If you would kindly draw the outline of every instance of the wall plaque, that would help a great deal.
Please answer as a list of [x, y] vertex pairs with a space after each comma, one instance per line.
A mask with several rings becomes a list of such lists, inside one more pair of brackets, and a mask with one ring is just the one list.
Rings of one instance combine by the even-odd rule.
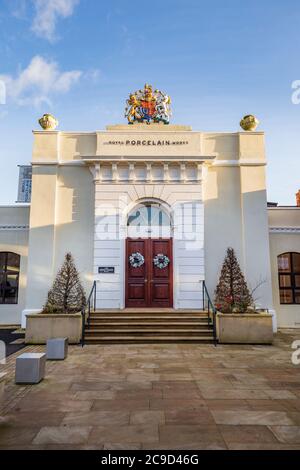
[[114, 274], [115, 272], [115, 267], [100, 266], [99, 268], [98, 266], [98, 273], [101, 274]]

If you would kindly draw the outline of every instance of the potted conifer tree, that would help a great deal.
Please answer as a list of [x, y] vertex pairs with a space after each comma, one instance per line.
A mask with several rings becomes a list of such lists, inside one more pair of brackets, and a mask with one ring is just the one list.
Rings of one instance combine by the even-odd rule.
[[79, 343], [81, 338], [81, 331], [82, 321], [81, 312], [86, 302], [86, 298], [74, 260], [71, 253], [67, 253], [63, 264], [56, 277], [52, 287], [48, 294], [46, 302], [42, 312], [36, 315], [27, 315], [25, 342], [28, 344], [45, 344], [48, 339], [62, 337], [68, 337], [70, 343]]
[[260, 344], [271, 344], [273, 341], [273, 331], [272, 316], [266, 312], [262, 313], [257, 311], [255, 308], [252, 294], [248, 287], [247, 283], [239, 265], [237, 258], [233, 249], [229, 247], [221, 271], [219, 282], [216, 288], [215, 295], [215, 304], [217, 311], [217, 334], [220, 343], [237, 343]]

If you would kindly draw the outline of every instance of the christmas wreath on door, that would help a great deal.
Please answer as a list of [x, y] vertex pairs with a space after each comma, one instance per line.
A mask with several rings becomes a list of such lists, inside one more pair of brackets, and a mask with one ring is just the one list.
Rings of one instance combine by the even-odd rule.
[[154, 258], [153, 260], [154, 266], [160, 269], [165, 269], [170, 264], [170, 260], [166, 255], [162, 254], [157, 254]]
[[132, 253], [129, 257], [129, 261], [130, 265], [134, 268], [138, 268], [142, 266], [145, 262], [144, 256], [140, 253], [138, 252], [134, 252], [136, 253]]

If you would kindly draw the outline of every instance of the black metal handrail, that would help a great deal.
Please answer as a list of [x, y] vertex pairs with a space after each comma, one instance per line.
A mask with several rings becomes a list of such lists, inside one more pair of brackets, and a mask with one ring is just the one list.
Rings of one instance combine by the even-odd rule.
[[215, 347], [217, 344], [217, 336], [216, 321], [216, 317], [217, 311], [210, 297], [205, 281], [202, 281], [202, 293], [203, 307], [203, 311], [207, 310], [208, 312], [208, 324], [213, 326], [213, 333]]
[[90, 326], [90, 316], [91, 310], [96, 311], [96, 301], [97, 285], [96, 281], [94, 281], [93, 286], [90, 293], [85, 306], [83, 307], [82, 312], [82, 334], [81, 343], [82, 347], [84, 346], [85, 342], [85, 333], [86, 325]]

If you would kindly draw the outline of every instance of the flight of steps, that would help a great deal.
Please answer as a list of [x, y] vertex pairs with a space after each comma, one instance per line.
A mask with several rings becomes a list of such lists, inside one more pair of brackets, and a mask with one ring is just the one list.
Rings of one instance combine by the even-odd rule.
[[150, 309], [126, 309], [121, 311], [115, 310], [101, 310], [91, 313], [90, 320], [90, 324], [86, 326], [85, 339], [85, 344], [102, 344], [167, 343], [213, 343], [213, 330], [212, 326], [208, 324], [208, 316], [207, 312], [196, 310]]

